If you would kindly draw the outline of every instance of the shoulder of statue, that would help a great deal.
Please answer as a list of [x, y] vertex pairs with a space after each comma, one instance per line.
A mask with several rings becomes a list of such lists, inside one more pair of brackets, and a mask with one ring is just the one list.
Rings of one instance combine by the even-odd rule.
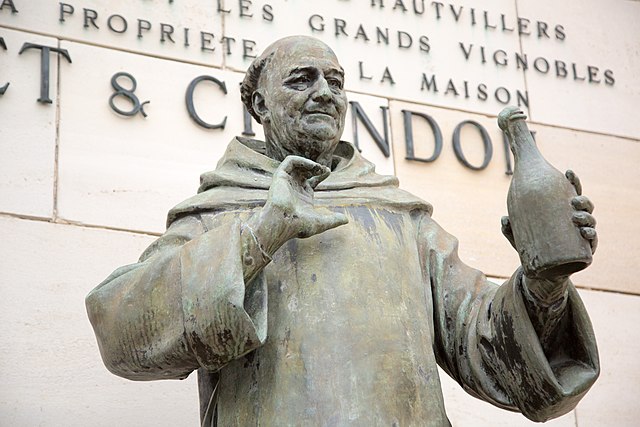
[[243, 210], [248, 210], [265, 205], [267, 194], [267, 190], [259, 189], [250, 189], [238, 187], [216, 187], [197, 194], [187, 199], [175, 206], [168, 212], [167, 221], [167, 228], [178, 219], [188, 215], [207, 213], [214, 213]]

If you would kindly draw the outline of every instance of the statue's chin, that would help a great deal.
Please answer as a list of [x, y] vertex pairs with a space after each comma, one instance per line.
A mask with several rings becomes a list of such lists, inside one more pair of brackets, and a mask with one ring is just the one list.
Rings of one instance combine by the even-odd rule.
[[331, 145], [335, 140], [339, 140], [341, 135], [341, 130], [334, 119], [325, 115], [314, 115], [307, 118], [303, 124], [303, 128], [300, 130], [299, 135], [320, 145]]
[[274, 156], [277, 158], [291, 154], [301, 156], [317, 162], [320, 157], [329, 156], [339, 141], [342, 130], [331, 116], [317, 117], [312, 116], [306, 116], [303, 121], [298, 121], [292, 126], [282, 126], [279, 133], [274, 134], [272, 138], [266, 138], [275, 144], [274, 152], [283, 154]]

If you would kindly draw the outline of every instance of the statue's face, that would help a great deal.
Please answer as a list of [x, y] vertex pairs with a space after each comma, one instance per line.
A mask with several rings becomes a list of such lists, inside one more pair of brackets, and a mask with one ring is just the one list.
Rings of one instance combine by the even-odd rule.
[[[344, 90], [344, 73], [332, 51], [320, 41], [308, 40], [279, 48], [263, 71], [258, 89], [259, 97], [254, 99], [254, 107], [261, 117], [268, 143], [275, 146], [276, 156], [281, 159], [290, 154], [299, 155], [326, 164], [342, 135], [347, 105], [347, 100]], [[259, 104], [262, 97], [263, 103]]]

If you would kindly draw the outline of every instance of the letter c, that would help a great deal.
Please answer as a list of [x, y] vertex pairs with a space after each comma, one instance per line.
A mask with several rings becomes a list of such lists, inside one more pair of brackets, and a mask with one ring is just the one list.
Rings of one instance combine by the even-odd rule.
[[199, 115], [196, 113], [193, 101], [193, 94], [196, 87], [201, 81], [211, 81], [221, 88], [225, 95], [227, 94], [226, 84], [212, 76], [206, 75], [202, 75], [192, 80], [187, 89], [185, 99], [188, 112], [191, 118], [200, 126], [206, 129], [224, 129], [227, 119], [227, 115], [219, 124], [210, 124], [201, 119]]

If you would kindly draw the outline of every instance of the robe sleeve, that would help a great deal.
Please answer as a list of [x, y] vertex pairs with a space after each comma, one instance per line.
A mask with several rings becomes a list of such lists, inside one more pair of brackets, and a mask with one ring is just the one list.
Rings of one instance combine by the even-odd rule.
[[245, 287], [241, 257], [240, 221], [234, 214], [219, 214], [213, 228], [205, 229], [200, 215], [187, 216], [173, 223], [166, 232], [144, 252], [138, 263], [119, 268], [86, 296], [86, 306], [105, 365], [114, 374], [133, 380], [185, 379], [194, 370], [202, 367], [214, 372], [230, 361], [251, 351], [263, 344], [266, 338], [266, 289], [262, 274], [258, 274], [249, 286]]
[[434, 349], [439, 365], [469, 393], [502, 408], [520, 412], [533, 421], [542, 422], [570, 412], [595, 381], [599, 373], [599, 363], [596, 343], [591, 324], [584, 307], [573, 285], [569, 282], [566, 302], [563, 307], [564, 312], [556, 320], [556, 342], [545, 351], [528, 315], [522, 287], [522, 273], [520, 269], [500, 287], [488, 281], [484, 275], [461, 262], [457, 253], [457, 240], [426, 216], [420, 224], [419, 234], [425, 281], [430, 284], [434, 310]]

